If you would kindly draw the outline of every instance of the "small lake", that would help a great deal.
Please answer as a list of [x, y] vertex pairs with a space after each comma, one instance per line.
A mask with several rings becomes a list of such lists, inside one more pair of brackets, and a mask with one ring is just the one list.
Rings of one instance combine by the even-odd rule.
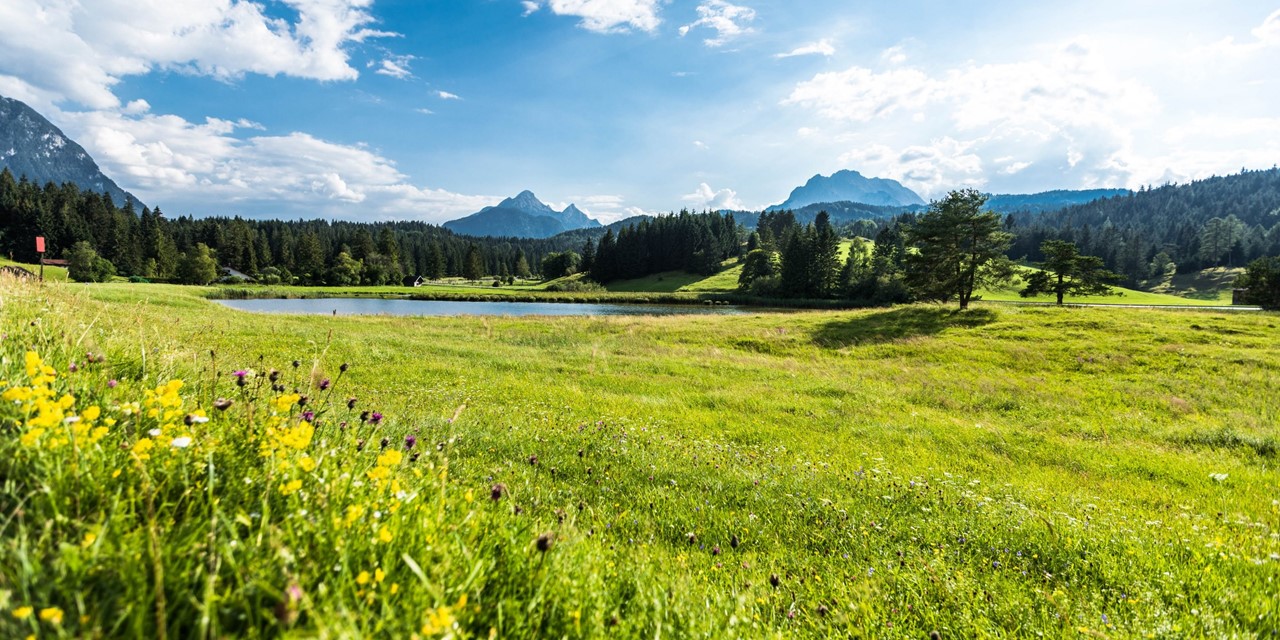
[[688, 305], [581, 303], [487, 301], [483, 302], [366, 298], [319, 298], [315, 299], [272, 299], [216, 300], [221, 304], [238, 310], [265, 313], [340, 315], [443, 316], [629, 316], [692, 315], [737, 315], [767, 311], [766, 309], [718, 305], [692, 304]]

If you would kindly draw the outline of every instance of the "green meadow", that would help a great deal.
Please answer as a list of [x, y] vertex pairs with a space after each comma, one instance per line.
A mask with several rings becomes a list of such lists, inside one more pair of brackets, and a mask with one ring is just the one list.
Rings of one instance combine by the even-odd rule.
[[235, 312], [205, 298], [217, 290], [159, 285], [5, 282], [0, 285], [0, 637], [817, 637], [1269, 637], [1280, 630], [1280, 315], [1208, 311], [979, 305], [965, 313], [934, 305], [738, 316], [389, 318], [266, 315]]

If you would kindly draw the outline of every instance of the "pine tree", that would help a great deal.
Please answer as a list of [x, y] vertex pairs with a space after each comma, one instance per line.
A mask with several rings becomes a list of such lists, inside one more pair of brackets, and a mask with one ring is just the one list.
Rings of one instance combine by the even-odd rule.
[[1077, 296], [1106, 295], [1111, 289], [1109, 285], [1119, 280], [1120, 276], [1105, 269], [1102, 259], [1094, 256], [1082, 256], [1074, 243], [1056, 240], [1046, 240], [1041, 247], [1045, 260], [1036, 265], [1039, 270], [1026, 277], [1027, 286], [1019, 293], [1023, 297], [1032, 297], [1045, 293], [1055, 293], [1057, 305], [1062, 305], [1066, 295]]
[[917, 252], [908, 256], [907, 282], [921, 299], [943, 302], [957, 299], [961, 309], [966, 309], [973, 298], [976, 289], [1008, 281], [1012, 276], [1012, 265], [1003, 253], [1011, 244], [1012, 235], [1002, 230], [1001, 218], [993, 212], [982, 210], [987, 197], [972, 188], [951, 192], [943, 200], [932, 203], [927, 211], [908, 230], [908, 235]]

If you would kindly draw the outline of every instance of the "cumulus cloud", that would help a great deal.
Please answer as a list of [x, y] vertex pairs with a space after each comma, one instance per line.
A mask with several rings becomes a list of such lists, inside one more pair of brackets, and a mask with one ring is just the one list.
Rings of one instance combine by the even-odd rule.
[[686, 36], [691, 30], [701, 27], [711, 28], [717, 32], [715, 36], [703, 40], [708, 47], [720, 47], [732, 39], [754, 32], [747, 24], [756, 19], [756, 12], [752, 8], [732, 4], [723, 0], [708, 0], [697, 7], [699, 19], [679, 28], [680, 36]]
[[741, 210], [746, 208], [738, 198], [738, 194], [732, 189], [715, 190], [709, 184], [702, 182], [693, 193], [682, 196], [682, 200], [693, 204], [695, 208], [702, 209], [720, 210], [724, 209]]
[[522, 4], [524, 8], [524, 15], [528, 16], [545, 6], [556, 15], [580, 17], [579, 26], [587, 30], [602, 33], [616, 33], [634, 30], [654, 32], [661, 23], [658, 9], [663, 0], [547, 0], [543, 3], [526, 0]]
[[833, 56], [836, 51], [834, 46], [829, 39], [821, 39], [821, 40], [798, 47], [789, 52], [776, 54], [774, 57], [778, 59], [783, 59], [792, 57], [812, 55], [820, 55], [828, 57]]
[[173, 115], [128, 115], [116, 110], [54, 114], [61, 127], [85, 146], [107, 172], [146, 201], [159, 204], [172, 213], [203, 215], [244, 215], [260, 217], [327, 217], [370, 220], [413, 219], [439, 222], [473, 212], [496, 200], [490, 197], [466, 195], [413, 186], [391, 161], [366, 147], [332, 143], [301, 132], [284, 135], [252, 134], [262, 128], [257, 123], [209, 118], [198, 124]]
[[294, 20], [267, 15], [262, 4], [245, 0], [98, 0], [94, 2], [68, 2], [64, 0], [5, 0], [0, 9], [0, 89], [43, 107], [67, 100], [95, 109], [116, 108], [120, 103], [111, 89], [125, 77], [163, 70], [234, 80], [244, 74], [283, 75], [320, 80], [352, 80], [359, 74], [349, 63], [347, 47], [373, 37], [391, 35], [368, 28], [374, 21], [367, 8], [372, 0], [279, 0], [297, 16]]
[[[1080, 186], [1118, 186], [1130, 182], [1139, 161], [1134, 155], [1132, 130], [1160, 112], [1163, 105], [1152, 90], [1132, 78], [1120, 77], [1108, 68], [1086, 40], [1069, 42], [1045, 58], [1000, 64], [968, 64], [932, 75], [919, 69], [898, 67], [877, 71], [862, 66], [818, 75], [797, 85], [783, 104], [807, 107], [837, 123], [852, 123], [849, 135], [861, 146], [841, 159], [847, 164], [866, 163], [858, 167], [900, 180], [928, 196], [955, 186], [978, 185], [985, 170], [996, 176], [1045, 177], [1058, 173], [1055, 183], [1061, 184], [1063, 175]], [[923, 146], [903, 136], [891, 141], [861, 125], [875, 121], [877, 130], [926, 134], [933, 141]], [[1018, 158], [1009, 162], [996, 162], [1003, 157]]]
[[440, 90], [435, 93], [440, 99], [447, 100], [461, 100], [461, 97], [457, 95], [443, 90]]

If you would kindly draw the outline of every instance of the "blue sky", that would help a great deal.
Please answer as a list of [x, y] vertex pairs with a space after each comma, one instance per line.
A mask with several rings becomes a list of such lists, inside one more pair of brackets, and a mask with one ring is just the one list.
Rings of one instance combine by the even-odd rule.
[[1280, 154], [1280, 2], [893, 2], [745, 0], [94, 0], [8, 0], [0, 5], [0, 94], [27, 101], [87, 148], [117, 183], [169, 214], [447, 221], [529, 188], [557, 209], [572, 202], [606, 222], [636, 213], [707, 207], [759, 208], [779, 202], [812, 175], [846, 169], [899, 180], [928, 199], [965, 185], [1000, 193], [1111, 186], [1132, 188], [1274, 166]]

